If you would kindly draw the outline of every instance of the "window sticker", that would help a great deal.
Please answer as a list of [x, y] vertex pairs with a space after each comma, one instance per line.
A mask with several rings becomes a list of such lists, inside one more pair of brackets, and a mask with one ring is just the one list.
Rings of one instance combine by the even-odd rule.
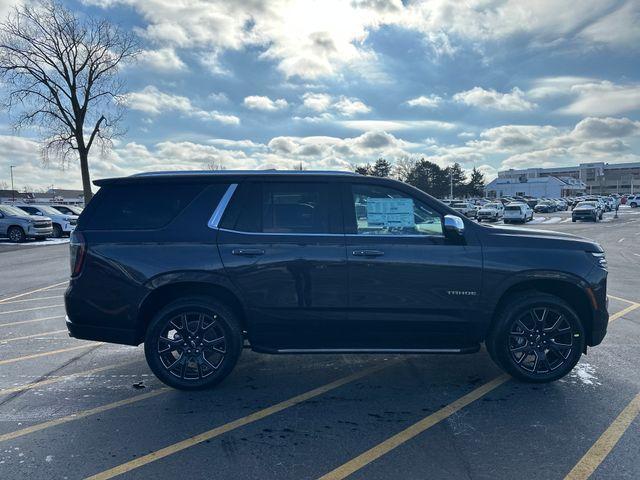
[[414, 203], [412, 198], [368, 198], [366, 207], [367, 215], [367, 222], [369, 227], [384, 228], [410, 228], [415, 227], [414, 208]]

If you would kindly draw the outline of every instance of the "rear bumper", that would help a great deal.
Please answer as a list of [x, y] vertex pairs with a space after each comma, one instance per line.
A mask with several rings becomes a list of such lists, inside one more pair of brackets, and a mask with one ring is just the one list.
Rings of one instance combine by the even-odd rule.
[[73, 322], [67, 316], [66, 321], [66, 325], [69, 332], [69, 336], [78, 339], [99, 341], [111, 343], [123, 344], [136, 346], [140, 343], [135, 330], [130, 330], [111, 328], [99, 327], [91, 325], [78, 324]]

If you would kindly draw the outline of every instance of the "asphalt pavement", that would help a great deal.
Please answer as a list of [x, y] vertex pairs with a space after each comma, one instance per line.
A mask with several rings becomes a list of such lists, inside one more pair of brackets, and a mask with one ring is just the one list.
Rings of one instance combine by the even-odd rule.
[[35, 245], [15, 247], [0, 243], [0, 479], [159, 478], [204, 479], [441, 479], [461, 478], [480, 479], [640, 479], [640, 355], [640, 210], [624, 209], [617, 220], [609, 212], [602, 223], [571, 223], [569, 211], [543, 215], [524, 227], [557, 230], [596, 239], [605, 249], [610, 270], [609, 283], [611, 322], [603, 344], [590, 350], [570, 375], [553, 384], [529, 385], [510, 379], [493, 364], [484, 350], [472, 355], [360, 355], [272, 356], [245, 351], [235, 371], [217, 389], [189, 394], [166, 388], [152, 375], [144, 361], [143, 349], [69, 339], [64, 326], [63, 294], [68, 274], [68, 245]]

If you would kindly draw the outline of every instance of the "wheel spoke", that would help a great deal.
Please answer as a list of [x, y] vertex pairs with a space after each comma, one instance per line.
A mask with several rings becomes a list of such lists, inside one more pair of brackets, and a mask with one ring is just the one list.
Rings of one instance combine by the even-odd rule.
[[525, 325], [522, 321], [523, 320], [518, 320], [517, 323], [526, 333], [530, 333], [533, 332], [533, 329], [530, 328]]
[[531, 349], [530, 345], [528, 344], [526, 344], [524, 345], [512, 348], [509, 350], [513, 353], [516, 353], [526, 351]]

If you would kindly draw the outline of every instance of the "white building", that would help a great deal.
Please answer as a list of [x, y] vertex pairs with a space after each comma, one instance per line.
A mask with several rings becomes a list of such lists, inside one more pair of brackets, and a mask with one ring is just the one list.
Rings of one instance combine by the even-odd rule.
[[525, 176], [521, 176], [518, 178], [505, 178], [499, 177], [490, 182], [485, 188], [487, 197], [494, 198], [509, 196], [522, 196], [540, 198], [559, 198], [569, 196], [573, 196], [585, 193], [586, 185], [581, 181], [571, 177], [564, 177], [560, 178], [552, 176], [533, 178], [529, 178]]
[[518, 180], [523, 177], [528, 179], [548, 177], [552, 176], [560, 178], [571, 177], [581, 181], [586, 185], [588, 194], [637, 193], [640, 189], [640, 162], [611, 164], [602, 162], [585, 163], [575, 166], [544, 168], [510, 169], [498, 172], [498, 177]]

